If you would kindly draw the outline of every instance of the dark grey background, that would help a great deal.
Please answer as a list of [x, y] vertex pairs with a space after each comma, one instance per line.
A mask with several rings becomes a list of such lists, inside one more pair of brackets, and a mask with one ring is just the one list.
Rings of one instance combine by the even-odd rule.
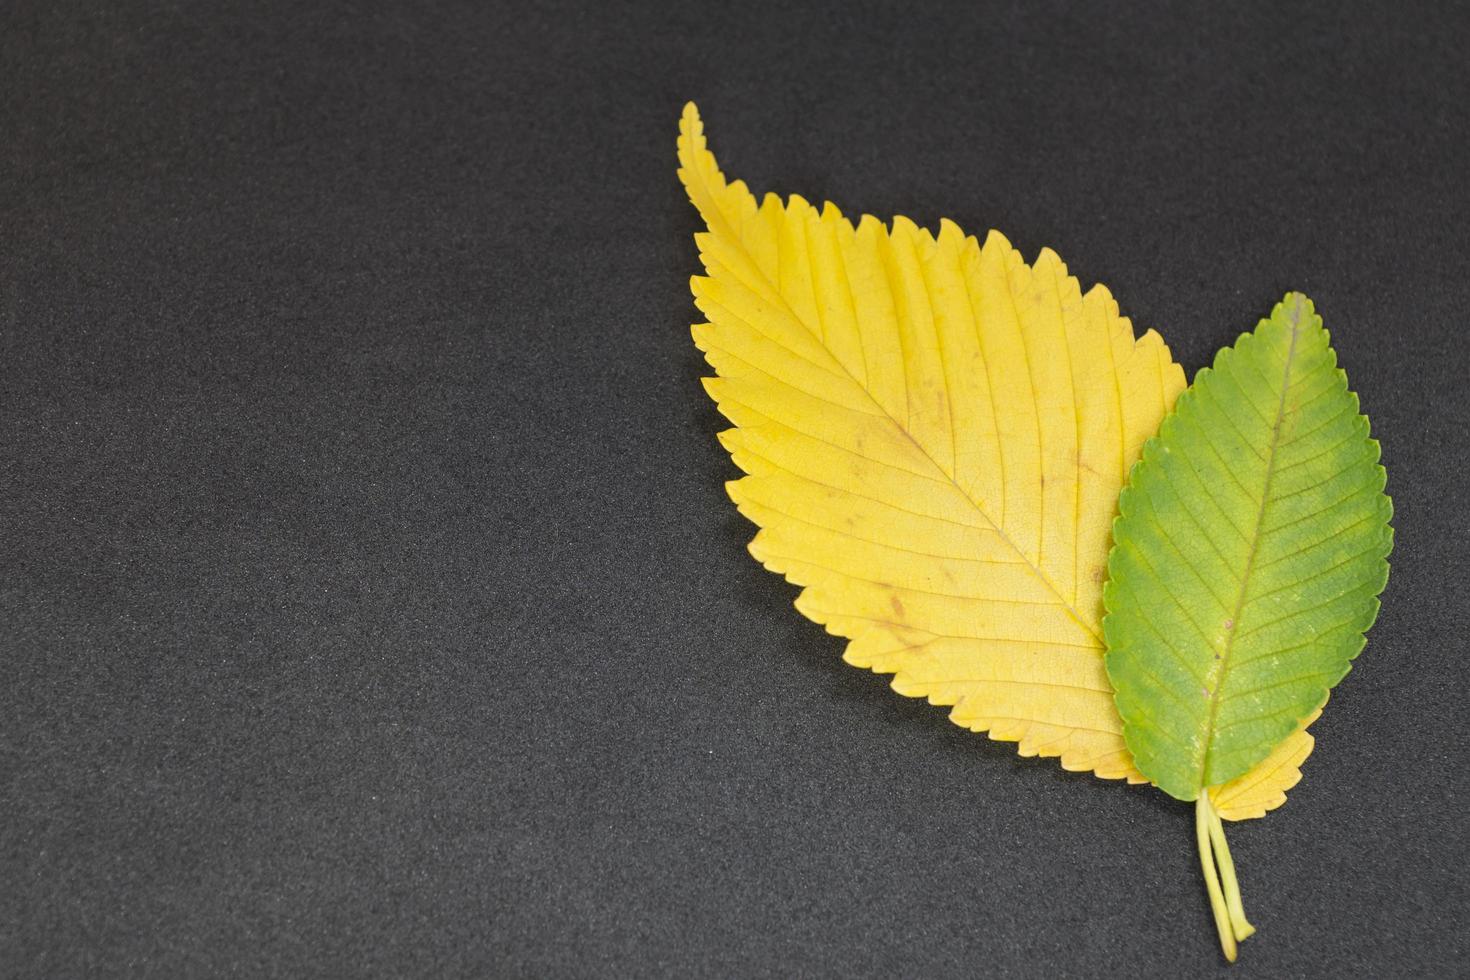
[[791, 610], [792, 590], [743, 553], [751, 531], [723, 496], [730, 476], [688, 331], [696, 219], [673, 175], [679, 106], [697, 98], [724, 164], [754, 185], [872, 212], [1001, 229], [1028, 255], [1053, 244], [1085, 282], [1106, 281], [1139, 325], [1159, 327], [1190, 375], [1292, 287], [1314, 296], [1381, 441], [1398, 514], [1393, 573], [1369, 647], [1315, 729], [1320, 744], [1285, 809], [1231, 830], [1249, 912], [1259, 927], [1233, 977], [1454, 975], [1466, 956], [1467, 449], [1470, 306], [1470, 19], [1462, 5], [1088, 5], [952, 3], [942, 15], [850, 0], [832, 7], [464, 3], [393, 11], [371, 4], [6, 6], [0, 37], [0, 968], [4, 976], [970, 977], [1210, 974], [1221, 969], [1185, 805], [1018, 757], [839, 662], [840, 644]]

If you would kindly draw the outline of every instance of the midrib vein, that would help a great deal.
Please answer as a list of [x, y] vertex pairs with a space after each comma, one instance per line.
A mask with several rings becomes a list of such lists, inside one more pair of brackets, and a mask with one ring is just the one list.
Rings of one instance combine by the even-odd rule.
[[1240, 619], [1249, 590], [1250, 581], [1260, 549], [1260, 542], [1275, 469], [1301, 321], [1301, 307], [1298, 299], [1291, 312], [1291, 332], [1282, 377], [1281, 391], [1267, 454], [1261, 496], [1238, 595], [1231, 616], [1229, 629], [1219, 663], [1207, 681], [1210, 685], [1210, 704], [1199, 765], [1199, 791], [1206, 792], [1205, 778], [1215, 735], [1222, 695], [1229, 674], [1234, 644], [1240, 632]]

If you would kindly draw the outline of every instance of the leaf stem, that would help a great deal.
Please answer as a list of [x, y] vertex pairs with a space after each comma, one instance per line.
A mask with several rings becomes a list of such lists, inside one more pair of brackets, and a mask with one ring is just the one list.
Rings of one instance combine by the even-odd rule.
[[1212, 848], [1212, 821], [1216, 819], [1207, 790], [1201, 790], [1196, 802], [1196, 834], [1202, 869], [1223, 953], [1228, 962], [1236, 962], [1238, 946], [1229, 910], [1223, 895]]
[[[1235, 869], [1224, 833], [1222, 820], [1211, 804], [1209, 808], [1210, 823], [1209, 828], [1215, 861], [1218, 866], [1233, 934], [1237, 941], [1242, 941], [1254, 934], [1255, 929], [1245, 918]], [[1208, 789], [1201, 794], [1208, 798]]]

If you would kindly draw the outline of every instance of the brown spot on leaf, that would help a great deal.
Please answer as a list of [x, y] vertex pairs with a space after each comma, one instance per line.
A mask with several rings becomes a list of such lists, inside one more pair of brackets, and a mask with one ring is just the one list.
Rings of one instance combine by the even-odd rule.
[[899, 620], [903, 619], [905, 615], [905, 608], [899, 596], [893, 595], [890, 600], [890, 605], [895, 617]]

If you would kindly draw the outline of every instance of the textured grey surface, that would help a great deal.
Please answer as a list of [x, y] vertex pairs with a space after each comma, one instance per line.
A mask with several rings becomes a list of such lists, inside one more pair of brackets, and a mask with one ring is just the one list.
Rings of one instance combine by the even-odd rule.
[[688, 331], [695, 218], [673, 176], [677, 111], [697, 98], [725, 166], [754, 185], [875, 213], [1003, 230], [1027, 255], [1052, 244], [1085, 282], [1105, 281], [1140, 327], [1159, 327], [1190, 375], [1294, 287], [1315, 298], [1382, 445], [1398, 516], [1393, 573], [1370, 645], [1316, 727], [1320, 742], [1286, 808], [1231, 832], [1256, 936], [1232, 976], [1449, 976], [1465, 969], [1468, 449], [1470, 27], [1459, 5], [1195, 6], [953, 3], [946, 9], [850, 2], [832, 7], [455, 3], [413, 13], [345, 4], [7, 6], [0, 48], [0, 976], [893, 977], [1199, 975], [1221, 970], [1184, 805], [1018, 757], [839, 662], [840, 644], [791, 610], [792, 590], [743, 553], [750, 532], [720, 488], [730, 476]]

